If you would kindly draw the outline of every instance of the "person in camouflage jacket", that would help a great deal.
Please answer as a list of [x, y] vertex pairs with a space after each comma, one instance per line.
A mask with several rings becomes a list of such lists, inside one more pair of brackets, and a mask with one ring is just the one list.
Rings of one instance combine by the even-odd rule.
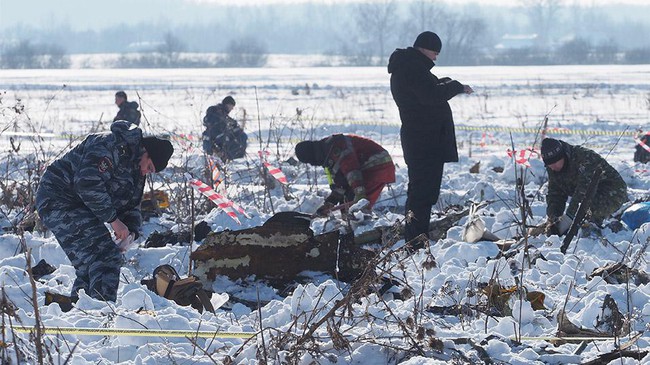
[[115, 103], [119, 108], [118, 112], [113, 121], [123, 120], [128, 121], [136, 125], [140, 124], [141, 113], [137, 110], [139, 106], [137, 102], [133, 101], [129, 102], [127, 99], [127, 94], [123, 91], [118, 91], [115, 95]]
[[51, 230], [75, 269], [76, 274], [71, 297], [76, 299], [78, 290], [82, 289], [93, 298], [110, 301], [116, 300], [122, 256], [105, 223], [111, 224], [117, 242], [136, 239], [143, 219], [139, 207], [147, 174], [163, 170], [174, 151], [170, 141], [152, 136], [143, 137], [140, 129], [127, 121], [116, 121], [111, 126], [111, 132], [91, 134], [81, 143], [48, 166], [40, 181], [36, 196], [35, 205], [43, 224]]
[[395, 167], [389, 153], [379, 145], [370, 139], [354, 135], [335, 134], [317, 141], [303, 141], [298, 143], [295, 148], [296, 157], [302, 162], [325, 167], [332, 192], [325, 200], [325, 204], [316, 211], [317, 215], [327, 215], [336, 204], [347, 203], [353, 204], [364, 198], [369, 201], [367, 210], [371, 209], [379, 197], [381, 192], [386, 185], [395, 181]]
[[[580, 146], [571, 145], [563, 141], [551, 138], [545, 138], [542, 142], [541, 153], [549, 176], [546, 211], [549, 222], [556, 222], [555, 227], [560, 234], [564, 234], [568, 229], [588, 188], [592, 175], [596, 168], [600, 167], [603, 172], [590, 206], [591, 216], [590, 220], [600, 226], [607, 217], [617, 210], [628, 200], [627, 191], [627, 185], [620, 175], [607, 161], [594, 151]], [[568, 197], [572, 198], [567, 208], [566, 206]]]

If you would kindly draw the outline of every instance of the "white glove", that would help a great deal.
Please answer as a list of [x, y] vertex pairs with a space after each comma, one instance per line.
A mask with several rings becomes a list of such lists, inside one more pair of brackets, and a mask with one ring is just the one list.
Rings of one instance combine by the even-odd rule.
[[560, 217], [555, 225], [559, 233], [559, 235], [563, 235], [568, 231], [571, 226], [573, 219], [568, 216], [568, 215], [565, 214]]
[[126, 252], [133, 244], [135, 237], [134, 233], [130, 233], [127, 237], [119, 241], [115, 242], [119, 249], [122, 253]]

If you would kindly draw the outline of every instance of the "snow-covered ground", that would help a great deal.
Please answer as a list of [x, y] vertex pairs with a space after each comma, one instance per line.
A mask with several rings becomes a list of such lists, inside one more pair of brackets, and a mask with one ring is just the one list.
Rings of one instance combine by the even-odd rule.
[[[466, 217], [447, 232], [447, 237], [412, 255], [396, 254], [377, 268], [402, 284], [384, 295], [370, 294], [357, 298], [316, 329], [312, 340], [297, 346], [297, 341], [348, 293], [349, 284], [311, 272], [312, 282], [298, 285], [293, 292], [282, 293], [263, 281], [219, 278], [212, 284], [214, 304], [220, 305], [229, 297], [266, 304], [259, 310], [239, 304], [203, 314], [161, 298], [138, 283], [165, 262], [187, 274], [190, 247], [178, 245], [155, 248], [134, 247], [127, 252], [117, 303], [104, 303], [82, 296], [75, 310], [63, 314], [57, 305], [44, 306], [44, 291], [68, 294], [75, 273], [53, 236], [26, 232], [23, 238], [11, 232], [0, 236], [0, 283], [9, 302], [17, 308], [10, 321], [30, 325], [36, 321], [23, 246], [31, 249], [32, 266], [43, 258], [58, 269], [35, 283], [40, 316], [44, 326], [215, 331], [258, 333], [254, 338], [200, 338], [66, 335], [45, 337], [53, 363], [63, 363], [72, 352], [70, 364], [209, 364], [225, 362], [229, 355], [234, 363], [359, 364], [441, 364], [450, 361], [480, 363], [488, 358], [495, 363], [582, 363], [615, 349], [615, 340], [588, 342], [583, 350], [573, 342], [556, 346], [540, 339], [512, 342], [513, 336], [554, 337], [558, 328], [557, 314], [564, 310], [572, 324], [595, 331], [606, 294], [613, 298], [631, 327], [630, 336], [644, 332], [630, 350], [648, 350], [650, 339], [650, 284], [610, 284], [599, 277], [588, 279], [593, 269], [618, 261], [634, 269], [649, 272], [646, 238], [650, 236], [650, 226], [614, 233], [607, 227], [601, 235], [575, 239], [565, 255], [560, 252], [561, 238], [543, 235], [529, 239], [528, 257], [523, 250], [502, 257], [492, 242], [466, 243], [461, 239]], [[314, 211], [329, 189], [322, 170], [287, 164], [295, 142], [341, 132], [368, 136], [389, 149], [397, 166], [397, 182], [382, 194], [373, 221], [356, 232], [401, 220], [406, 190], [406, 168], [401, 155], [398, 112], [391, 98], [386, 68], [269, 68], [261, 69], [118, 70], [85, 69], [67, 70], [0, 70], [0, 144], [5, 152], [2, 161], [2, 189], [11, 192], [11, 182], [29, 176], [22, 164], [30, 155], [43, 162], [92, 130], [106, 130], [116, 111], [112, 95], [121, 88], [142, 106], [145, 132], [173, 136], [177, 152], [164, 179], [182, 181], [179, 170], [200, 171], [204, 160], [200, 150], [201, 119], [206, 108], [230, 93], [238, 103], [232, 115], [244, 123], [250, 137], [247, 157], [228, 165], [227, 194], [252, 216], [238, 224], [217, 208], [196, 220], [206, 220], [214, 231], [259, 226], [276, 211]], [[633, 131], [650, 129], [650, 65], [636, 66], [495, 67], [436, 67], [433, 72], [471, 85], [477, 93], [452, 99], [461, 162], [447, 165], [437, 212], [452, 204], [467, 206], [472, 202], [489, 202], [479, 212], [489, 230], [506, 240], [519, 234], [515, 180], [523, 170], [535, 225], [544, 219], [545, 172], [541, 160], [532, 158], [529, 169], [513, 162], [506, 150], [530, 148], [546, 114], [551, 135], [601, 152], [627, 181], [630, 200], [646, 197], [650, 182], [647, 166], [633, 163]], [[427, 308], [487, 302], [479, 287], [491, 282], [545, 293], [544, 309], [535, 310], [516, 294], [504, 299], [512, 315], [490, 316], [476, 311], [459, 315], [431, 313]], [[281, 188], [272, 190], [272, 210], [256, 173], [261, 149], [272, 151], [268, 161], [284, 170], [289, 179], [288, 191], [295, 199], [285, 201]], [[16, 364], [15, 347], [29, 353], [28, 363], [37, 363], [34, 346], [28, 335], [11, 333], [4, 309], [1, 355]], [[155, 230], [187, 228], [189, 218], [168, 214], [146, 223], [140, 245]], [[5, 195], [0, 221], [5, 228], [23, 215]], [[311, 224], [317, 235], [332, 226], [319, 218]], [[616, 360], [611, 363], [650, 363], [648, 355], [644, 360]], [[469, 169], [480, 161], [480, 172], [470, 174]], [[318, 174], [317, 189], [313, 189], [313, 173]], [[399, 249], [404, 241], [396, 241], [391, 248]], [[432, 254], [438, 266], [429, 265]]]

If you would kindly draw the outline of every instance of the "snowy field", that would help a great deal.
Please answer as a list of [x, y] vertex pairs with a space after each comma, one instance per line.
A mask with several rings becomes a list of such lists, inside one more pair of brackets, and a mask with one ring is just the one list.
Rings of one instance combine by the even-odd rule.
[[[216, 207], [195, 218], [209, 223], [213, 231], [259, 226], [277, 211], [314, 212], [329, 191], [323, 170], [286, 163], [296, 142], [337, 133], [354, 133], [372, 138], [389, 150], [397, 166], [397, 183], [383, 192], [370, 222], [355, 229], [357, 233], [403, 220], [407, 171], [401, 155], [398, 112], [391, 98], [386, 68], [269, 68], [265, 69], [79, 70], [0, 70], [0, 138], [3, 199], [0, 220], [5, 233], [0, 238], [0, 284], [4, 291], [1, 358], [10, 363], [39, 363], [33, 338], [10, 330], [10, 324], [34, 325], [36, 319], [24, 248], [31, 249], [32, 266], [43, 259], [58, 269], [34, 283], [38, 313], [44, 326], [241, 332], [253, 338], [172, 337], [164, 334], [141, 337], [118, 335], [94, 336], [69, 334], [45, 337], [46, 363], [93, 364], [251, 364], [274, 363], [311, 364], [438, 364], [449, 363], [567, 364], [588, 362], [629, 342], [629, 351], [647, 351], [650, 346], [650, 284], [634, 281], [618, 284], [589, 274], [608, 263], [620, 262], [632, 269], [648, 272], [650, 225], [614, 232], [606, 227], [600, 236], [576, 238], [565, 255], [560, 252], [561, 237], [530, 237], [527, 250], [516, 248], [502, 254], [493, 242], [466, 243], [461, 239], [466, 217], [448, 231], [446, 237], [411, 255], [401, 250], [403, 240], [394, 241], [381, 255], [396, 249], [376, 270], [400, 284], [381, 296], [371, 290], [334, 313], [327, 313], [350, 292], [350, 284], [319, 273], [310, 273], [311, 282], [301, 281], [293, 291], [281, 291], [262, 280], [218, 278], [212, 285], [216, 314], [198, 312], [157, 296], [138, 283], [162, 263], [172, 264], [182, 275], [188, 272], [189, 252], [201, 244], [143, 248], [143, 243], [153, 231], [186, 229], [191, 222], [176, 209], [145, 224], [138, 246], [127, 251], [116, 303], [99, 302], [82, 295], [74, 310], [63, 314], [57, 304], [44, 306], [44, 291], [68, 294], [74, 280], [74, 269], [52, 236], [34, 231], [19, 235], [11, 228], [26, 215], [16, 201], [26, 198], [11, 189], [33, 179], [31, 173], [91, 131], [107, 130], [118, 108], [113, 104], [115, 91], [123, 90], [142, 107], [144, 132], [171, 136], [177, 151], [168, 170], [156, 182], [183, 183], [182, 170], [199, 176], [205, 160], [200, 148], [201, 121], [206, 108], [231, 94], [238, 103], [231, 116], [244, 123], [250, 138], [247, 157], [226, 165], [226, 193], [252, 217], [240, 216], [241, 226]], [[593, 149], [605, 156], [627, 182], [630, 201], [648, 197], [650, 170], [632, 161], [635, 131], [650, 129], [650, 65], [635, 66], [435, 67], [435, 75], [450, 77], [472, 86], [476, 94], [452, 98], [461, 162], [446, 165], [441, 197], [434, 211], [441, 212], [450, 206], [486, 202], [478, 212], [488, 229], [504, 240], [521, 235], [515, 180], [522, 174], [533, 214], [529, 225], [544, 221], [546, 177], [542, 162], [533, 155], [529, 167], [514, 162], [506, 152], [539, 145], [538, 130], [548, 115], [548, 135]], [[553, 344], [546, 340], [558, 334], [558, 314], [563, 310], [570, 322], [584, 330], [603, 332], [603, 304], [607, 295], [614, 299], [629, 329], [618, 338]], [[509, 310], [505, 315], [476, 310], [488, 301], [482, 289], [487, 285], [544, 293], [543, 309], [534, 310], [523, 294], [505, 295], [499, 298]], [[279, 186], [266, 192], [258, 173], [260, 149], [270, 151], [269, 163], [282, 169], [290, 181], [284, 192]], [[326, 219], [314, 219], [311, 227], [317, 235], [333, 227]], [[303, 335], [325, 316], [332, 316], [303, 343]], [[611, 364], [650, 363], [650, 354], [642, 360], [616, 359]], [[435, 308], [467, 308], [456, 314], [436, 312]], [[228, 299], [262, 303], [259, 310]], [[468, 172], [479, 161], [479, 173]]]

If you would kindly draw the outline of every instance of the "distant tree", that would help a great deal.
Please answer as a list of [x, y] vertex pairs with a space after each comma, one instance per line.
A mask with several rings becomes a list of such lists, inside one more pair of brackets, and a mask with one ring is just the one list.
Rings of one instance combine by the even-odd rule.
[[420, 0], [412, 3], [408, 9], [408, 15], [402, 26], [402, 37], [407, 42], [413, 42], [418, 34], [424, 31], [440, 32], [438, 20], [443, 19], [446, 15], [444, 6], [437, 2]]
[[598, 45], [594, 48], [591, 57], [592, 61], [597, 64], [614, 64], [619, 62], [619, 46], [612, 41]]
[[163, 43], [157, 47], [157, 51], [160, 53], [161, 59], [161, 63], [165, 64], [168, 66], [173, 66], [177, 64], [180, 53], [186, 50], [186, 44], [172, 33], [168, 32], [164, 34]]
[[532, 30], [537, 33], [539, 42], [538, 46], [543, 47], [550, 47], [550, 33], [558, 19], [558, 16], [562, 7], [562, 0], [520, 0], [521, 3], [529, 18]]
[[446, 59], [448, 63], [460, 65], [474, 64], [478, 58], [477, 54], [479, 42], [485, 34], [487, 27], [485, 20], [456, 13], [448, 13], [440, 20], [443, 27], [444, 35], [442, 55]]
[[646, 47], [644, 48], [637, 48], [629, 50], [625, 52], [625, 57], [624, 62], [630, 64], [650, 64], [650, 48]]
[[1, 60], [2, 68], [15, 69], [39, 68], [37, 54], [35, 47], [31, 44], [29, 40], [22, 40], [13, 46], [8, 46], [3, 50]]
[[586, 40], [582, 38], [578, 38], [571, 40], [564, 43], [556, 50], [556, 60], [563, 64], [581, 64], [588, 63], [589, 56], [592, 49], [591, 44]]
[[44, 46], [43, 47], [43, 52], [42, 57], [41, 64], [43, 68], [49, 68], [56, 69], [69, 68], [71, 63], [70, 59], [66, 52], [64, 48], [58, 45], [54, 44], [49, 44]]
[[360, 4], [356, 7], [355, 15], [356, 24], [360, 38], [359, 47], [366, 47], [371, 50], [373, 55], [378, 57], [378, 62], [383, 65], [383, 58], [387, 56], [386, 47], [387, 44], [395, 34], [395, 30], [399, 18], [395, 15], [396, 11], [396, 4], [395, 0], [383, 0], [379, 1]]
[[70, 61], [64, 49], [56, 44], [33, 45], [29, 40], [23, 40], [12, 46], [6, 46], [0, 55], [0, 67], [4, 68], [13, 69], [54, 68], [66, 68], [70, 66]]
[[343, 62], [343, 65], [350, 66], [367, 66], [373, 64], [373, 52], [367, 47], [360, 47], [356, 45], [348, 40], [348, 42], [342, 42], [339, 50], [339, 54], [346, 56]]
[[229, 42], [226, 52], [226, 54], [221, 64], [226, 67], [261, 67], [266, 64], [268, 56], [266, 46], [260, 42], [257, 38], [251, 37], [243, 37]]
[[403, 29], [409, 29], [410, 38], [409, 42], [413, 42], [416, 35], [423, 31], [427, 30], [435, 32], [442, 38], [443, 46], [441, 59], [450, 64], [475, 64], [479, 58], [476, 53], [479, 47], [479, 43], [484, 37], [487, 27], [486, 23], [483, 19], [449, 11], [437, 3], [419, 1], [411, 4]]

